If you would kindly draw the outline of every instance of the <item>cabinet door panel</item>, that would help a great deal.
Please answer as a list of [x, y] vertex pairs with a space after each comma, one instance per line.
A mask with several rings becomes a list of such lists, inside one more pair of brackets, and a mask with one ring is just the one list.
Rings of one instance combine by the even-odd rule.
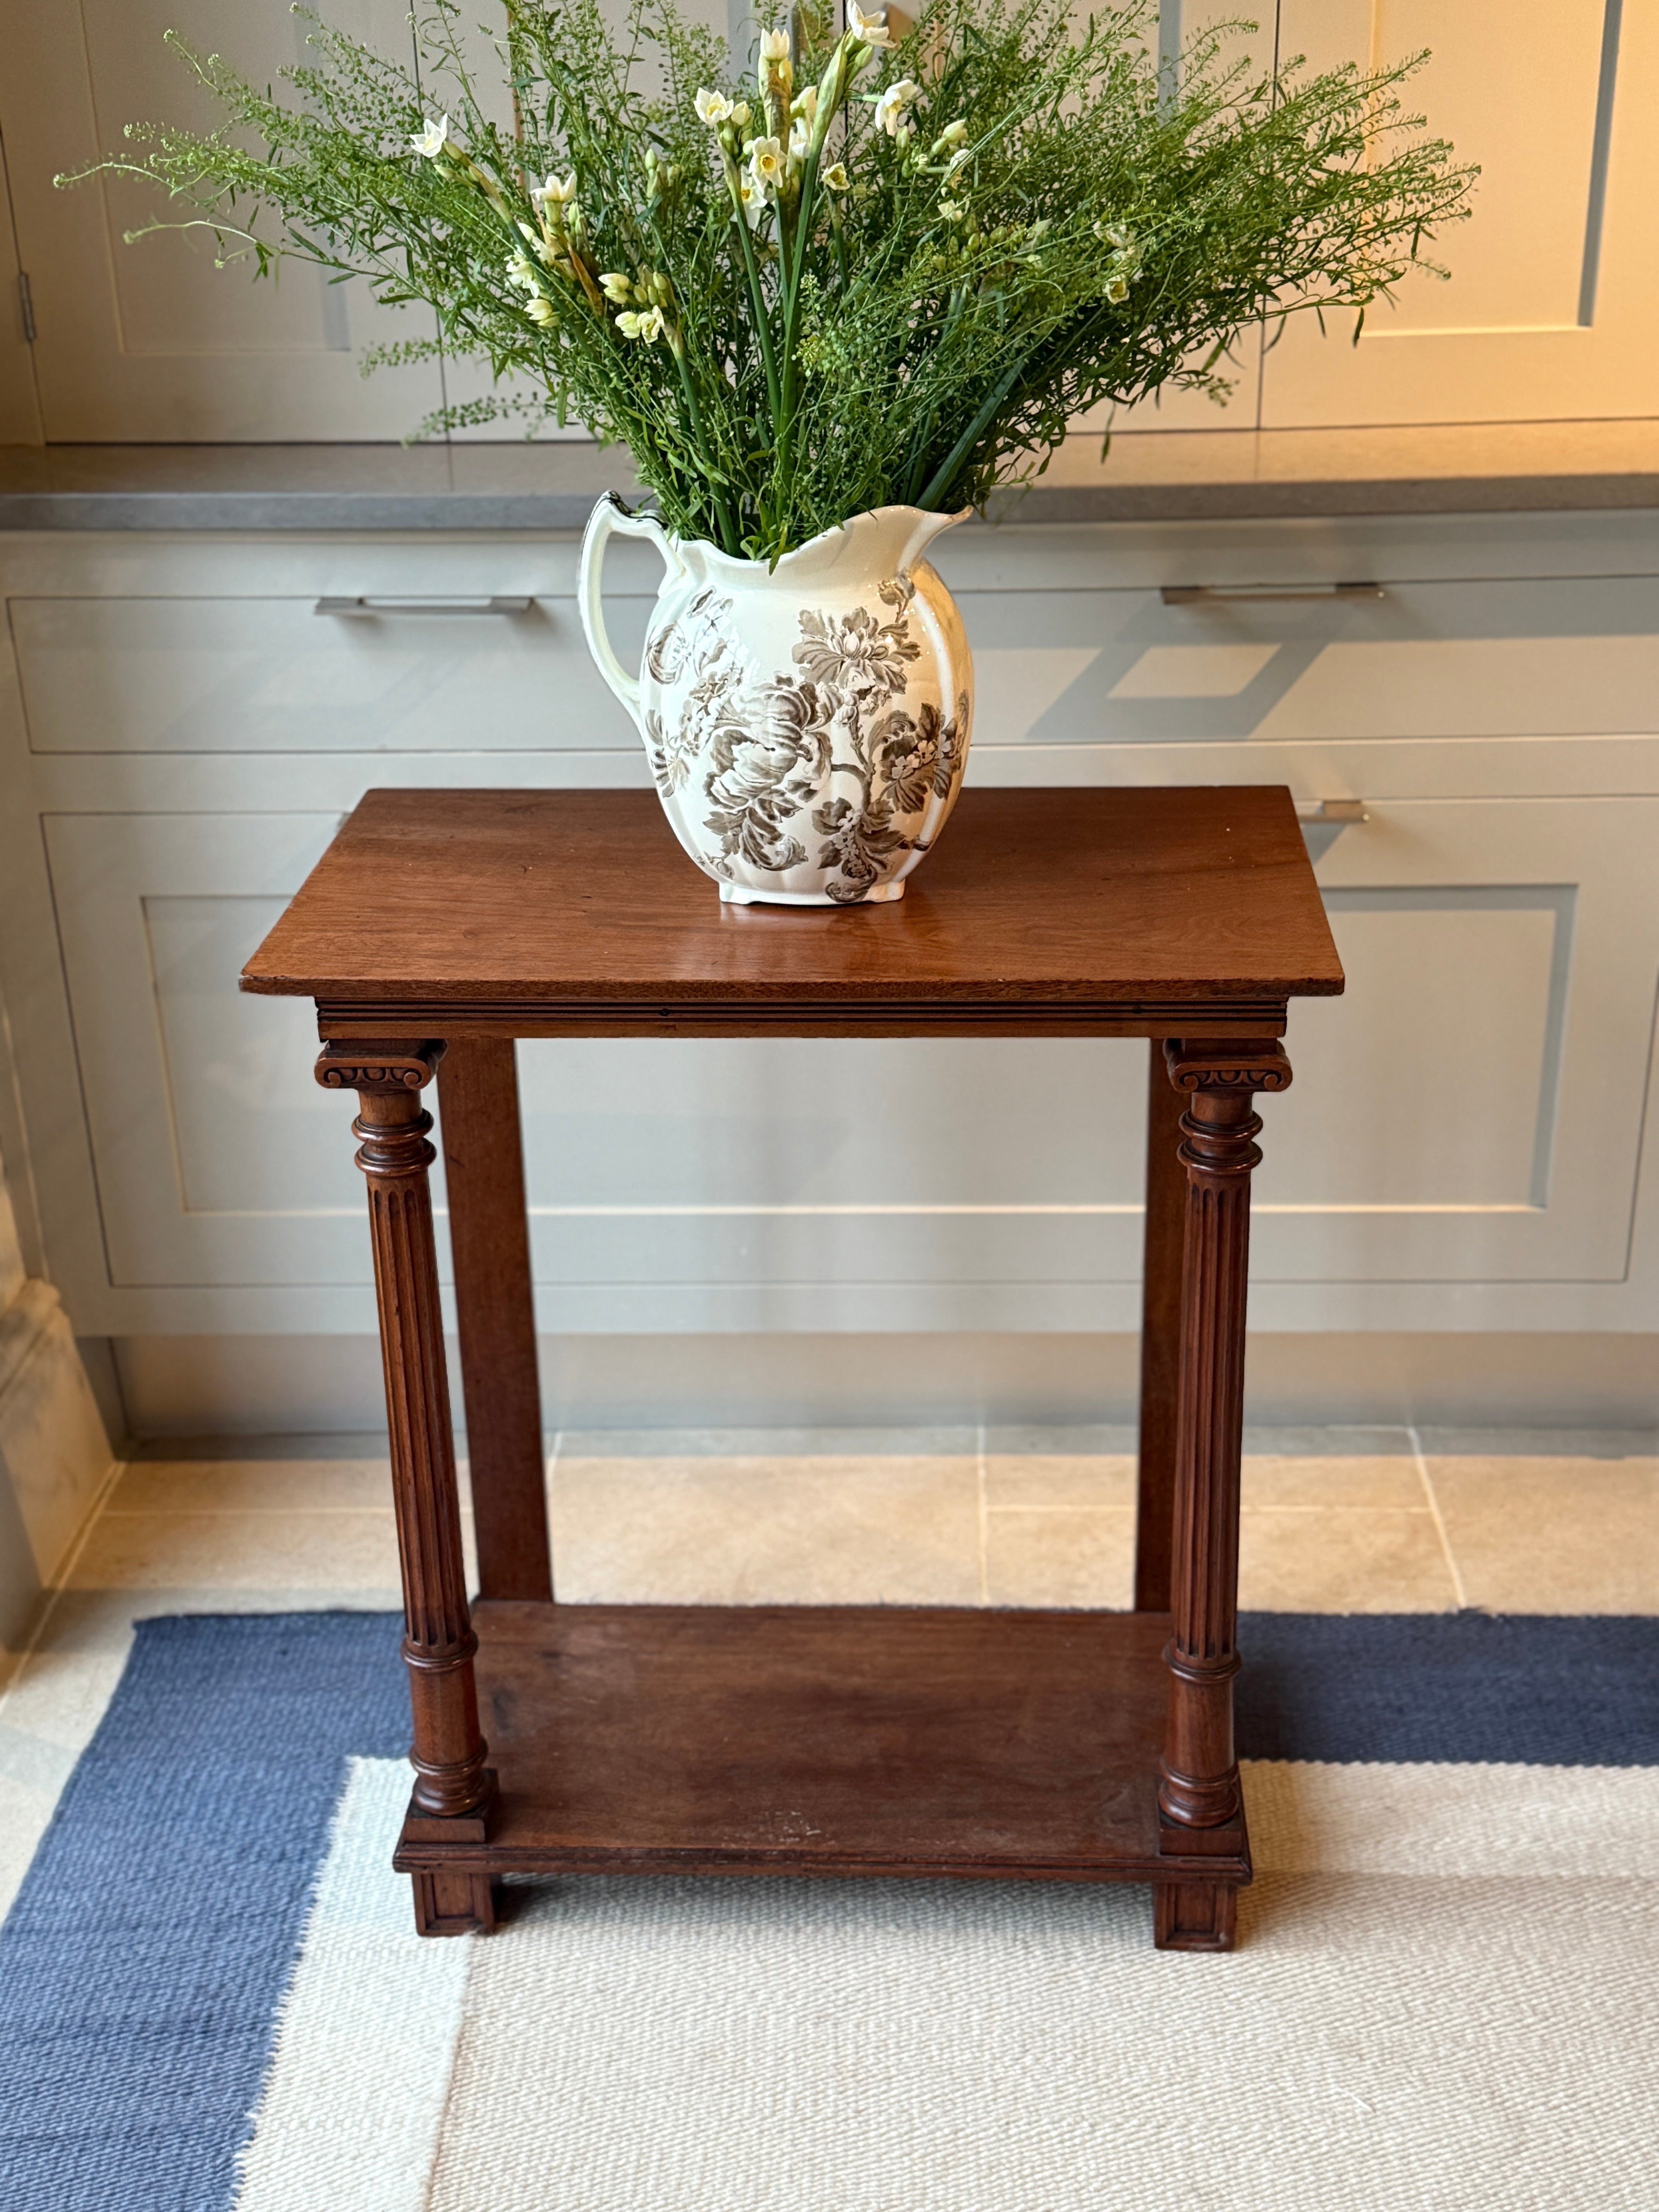
[[315, 1022], [310, 1002], [245, 997], [235, 989], [240, 967], [324, 849], [338, 823], [335, 815], [84, 816], [47, 817], [47, 847], [82, 1072], [110, 1281], [117, 1286], [325, 1281], [361, 1274], [362, 1195], [351, 1158], [349, 1104], [314, 1085]]
[[[36, 353], [46, 440], [228, 441], [401, 438], [444, 402], [441, 368], [433, 361], [361, 374], [366, 348], [435, 335], [429, 310], [380, 308], [361, 281], [331, 285], [326, 273], [293, 261], [274, 280], [255, 283], [246, 263], [216, 267], [214, 240], [203, 228], [167, 229], [127, 245], [123, 234], [175, 217], [157, 191], [115, 179], [99, 179], [64, 192], [53, 190], [54, 173], [79, 171], [120, 148], [126, 123], [151, 118], [211, 131], [223, 118], [162, 37], [173, 27], [201, 52], [221, 52], [256, 83], [304, 60], [307, 23], [283, 7], [232, 8], [208, 0], [85, 0], [82, 7], [4, 5], [5, 70], [0, 72], [0, 125], [7, 148], [21, 259], [30, 276], [37, 322]], [[334, 0], [327, 20], [393, 56], [412, 57], [411, 35], [403, 0]]]
[[1293, 1005], [1287, 1040], [1297, 1082], [1267, 1107], [1254, 1269], [1262, 1281], [1618, 1281], [1626, 1273], [1659, 960], [1659, 882], [1652, 866], [1659, 800], [1387, 801], [1329, 844], [1318, 871], [1349, 981], [1343, 999]]
[[1468, 222], [1448, 228], [1427, 250], [1451, 272], [1449, 283], [1417, 274], [1369, 311], [1358, 346], [1349, 345], [1353, 316], [1293, 317], [1263, 364], [1261, 411], [1264, 427], [1495, 421], [1644, 415], [1650, 411], [1659, 307], [1650, 276], [1659, 240], [1659, 146], [1650, 124], [1659, 88], [1659, 11], [1610, 0], [1280, 0], [1279, 50], [1324, 67], [1351, 61], [1370, 68], [1429, 48], [1431, 57], [1405, 92], [1407, 112], [1426, 111], [1431, 128], [1482, 169]]
[[[634, 726], [598, 674], [583, 638], [574, 599], [548, 596], [522, 616], [447, 615], [317, 616], [311, 599], [21, 599], [10, 606], [31, 747], [36, 752], [273, 752], [638, 749]], [[606, 601], [611, 635], [623, 659], [641, 654], [651, 600], [621, 596]]]

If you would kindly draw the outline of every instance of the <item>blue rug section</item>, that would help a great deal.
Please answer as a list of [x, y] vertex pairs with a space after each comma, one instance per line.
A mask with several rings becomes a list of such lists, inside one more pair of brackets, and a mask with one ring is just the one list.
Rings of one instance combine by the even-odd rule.
[[1254, 1613], [1241, 1617], [1237, 1641], [1245, 1662], [1237, 1684], [1237, 1748], [1240, 1758], [1331, 1761], [1517, 1763], [1621, 1766], [1659, 1765], [1659, 1618], [1495, 1616], [1468, 1611], [1455, 1614], [1382, 1616]]
[[234, 2156], [246, 2136], [349, 1753], [400, 1758], [409, 1746], [408, 1696], [398, 1651], [401, 1623], [390, 1614], [323, 1613], [258, 1617], [185, 1617], [145, 1621], [112, 1704], [73, 1774], [0, 1938], [0, 2205], [7, 2212], [223, 2212], [233, 2198]]
[[[110, 1710], [76, 1768], [0, 1939], [0, 2212], [229, 2212], [237, 2151], [246, 2135], [348, 1756], [402, 1757], [410, 1733], [397, 1619], [390, 1614], [319, 1613], [271, 1617], [194, 1616], [145, 1622]], [[1403, 1616], [1248, 1615], [1240, 1626], [1239, 1753], [1255, 1759], [1659, 1765], [1659, 1620], [1616, 1618], [1494, 1618], [1472, 1613]]]

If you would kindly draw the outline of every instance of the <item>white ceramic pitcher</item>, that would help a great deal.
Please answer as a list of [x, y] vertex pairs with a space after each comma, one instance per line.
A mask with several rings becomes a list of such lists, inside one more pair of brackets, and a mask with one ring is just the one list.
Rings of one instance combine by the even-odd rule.
[[[662, 802], [681, 845], [731, 902], [832, 905], [894, 901], [945, 823], [957, 794], [969, 740], [973, 690], [971, 659], [957, 606], [923, 553], [934, 537], [963, 518], [896, 506], [861, 514], [769, 565], [729, 556], [705, 541], [682, 542], [608, 494], [590, 516], [581, 550], [580, 605], [587, 641], [601, 674], [639, 726]], [[649, 539], [666, 563], [638, 678], [619, 664], [605, 633], [601, 601], [603, 551], [612, 532]]]

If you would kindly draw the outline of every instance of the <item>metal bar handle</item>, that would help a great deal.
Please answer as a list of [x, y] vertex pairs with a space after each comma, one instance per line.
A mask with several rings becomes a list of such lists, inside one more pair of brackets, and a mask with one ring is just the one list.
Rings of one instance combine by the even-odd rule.
[[1322, 601], [1385, 598], [1386, 588], [1373, 580], [1351, 580], [1302, 587], [1240, 585], [1165, 585], [1160, 587], [1162, 604], [1170, 606], [1224, 602]]
[[1295, 810], [1299, 821], [1305, 823], [1357, 823], [1367, 822], [1370, 817], [1367, 803], [1358, 799], [1326, 799], [1296, 803]]
[[533, 596], [493, 595], [487, 598], [459, 598], [434, 600], [417, 600], [362, 597], [320, 597], [313, 605], [313, 615], [344, 618], [377, 618], [387, 617], [450, 617], [478, 616], [512, 617], [530, 613], [537, 605]]

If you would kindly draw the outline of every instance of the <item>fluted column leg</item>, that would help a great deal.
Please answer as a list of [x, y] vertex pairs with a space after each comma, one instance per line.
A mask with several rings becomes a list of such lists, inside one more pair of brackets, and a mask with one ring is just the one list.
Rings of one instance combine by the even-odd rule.
[[[1171, 1638], [1164, 1653], [1170, 1684], [1159, 1795], [1160, 1850], [1185, 1855], [1237, 1856], [1244, 1847], [1243, 1807], [1233, 1732], [1239, 1505], [1251, 1172], [1260, 1161], [1254, 1094], [1285, 1089], [1291, 1073], [1281, 1048], [1272, 1041], [1170, 1041], [1165, 1048], [1171, 1082], [1187, 1098], [1179, 1154], [1187, 1179], [1177, 1398]], [[1233, 1939], [1237, 1881], [1158, 1884], [1157, 1940], [1163, 1948], [1225, 1949]]]
[[[415, 1771], [412, 1817], [474, 1825], [493, 1791], [479, 1721], [473, 1662], [477, 1644], [468, 1604], [428, 1170], [436, 1153], [427, 1134], [434, 1126], [419, 1097], [444, 1049], [441, 1045], [336, 1044], [325, 1047], [315, 1071], [324, 1087], [357, 1092], [357, 1164], [366, 1177], [387, 1406], [393, 1488], [407, 1627], [402, 1649], [410, 1680]], [[488, 1923], [488, 1881], [468, 1875], [416, 1876], [416, 1922], [427, 1933]]]

